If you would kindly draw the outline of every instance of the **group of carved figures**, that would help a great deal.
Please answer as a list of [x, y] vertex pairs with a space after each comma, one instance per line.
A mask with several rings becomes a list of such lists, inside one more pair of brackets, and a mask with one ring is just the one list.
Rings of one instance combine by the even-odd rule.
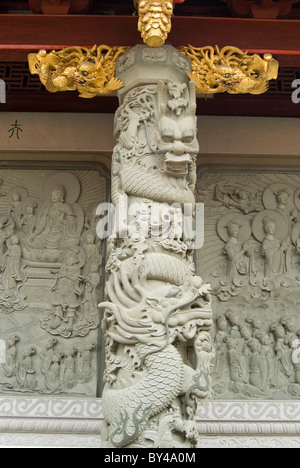
[[[216, 223], [216, 229], [218, 236], [224, 243], [222, 254], [227, 263], [223, 263], [218, 270], [212, 272], [212, 282], [215, 295], [224, 302], [237, 295], [246, 285], [254, 294], [260, 294], [264, 291], [271, 291], [281, 286], [290, 286], [298, 284], [299, 275], [300, 231], [300, 191], [283, 182], [276, 182], [268, 186], [262, 191], [252, 190], [251, 187], [243, 188], [241, 184], [222, 181], [207, 190], [199, 190], [199, 198], [210, 207], [211, 213], [222, 212]], [[210, 192], [210, 200], [207, 198]]]
[[[253, 262], [254, 251], [249, 244], [251, 232], [257, 241], [261, 242], [261, 254], [264, 259], [264, 278], [269, 279], [280, 274], [291, 273], [291, 249], [293, 245], [300, 253], [300, 214], [298, 210], [300, 209], [300, 192], [297, 190], [294, 196], [290, 187], [278, 184], [275, 184], [267, 188], [263, 195], [263, 201], [265, 210], [260, 210], [258, 205], [252, 205], [252, 211], [250, 205], [246, 203], [247, 199], [247, 193], [242, 191], [236, 194], [240, 200], [240, 209], [246, 214], [256, 211], [258, 212], [252, 220], [252, 230], [247, 218], [240, 215], [235, 217], [235, 213], [231, 213], [226, 224], [228, 239], [224, 251], [229, 260], [228, 275], [234, 277], [235, 273], [244, 274], [248, 273], [256, 274]], [[222, 217], [219, 223], [220, 236], [222, 236], [221, 232], [225, 220]], [[250, 261], [250, 267], [247, 268], [247, 257]]]
[[89, 382], [92, 376], [92, 363], [96, 347], [96, 343], [92, 343], [86, 344], [84, 348], [72, 347], [64, 350], [56, 338], [50, 339], [41, 352], [37, 351], [36, 347], [32, 346], [25, 347], [20, 349], [22, 339], [17, 335], [9, 337], [5, 343], [6, 349], [6, 358], [0, 371], [0, 379], [5, 378], [5, 383], [0, 380], [0, 387], [2, 391], [32, 392], [45, 393], [47, 394], [58, 393], [74, 388], [79, 384]]
[[[26, 175], [9, 172], [7, 180], [3, 176], [0, 204], [0, 302], [1, 323], [0, 337], [5, 343], [5, 355], [0, 366], [0, 392], [55, 393], [96, 393], [95, 373], [96, 345], [100, 320], [98, 305], [101, 293], [102, 271], [102, 241], [97, 237], [96, 230], [98, 219], [96, 213], [97, 203], [94, 195], [88, 206], [84, 183], [91, 175], [79, 171], [75, 174], [67, 171], [62, 172], [32, 171], [32, 185], [26, 182]], [[13, 183], [22, 177], [23, 187]], [[45, 179], [42, 183], [41, 173]]]
[[199, 266], [206, 281], [211, 282], [214, 296], [214, 306], [216, 331], [214, 337], [216, 357], [212, 368], [215, 398], [289, 398], [300, 395], [300, 387], [298, 354], [300, 325], [297, 320], [297, 313], [299, 301], [300, 259], [300, 202], [299, 175], [295, 173], [264, 173], [258, 169], [257, 173], [238, 172], [234, 175], [227, 173], [211, 174], [198, 179], [198, 199], [206, 205], [206, 229], [207, 235], [202, 253], [208, 258], [204, 250], [214, 247], [214, 252], [210, 251], [212, 259]]
[[[96, 219], [95, 208], [85, 216], [80, 205], [76, 203], [80, 190], [78, 178], [70, 174], [66, 176], [60, 174], [49, 178], [45, 184], [49, 191], [42, 201], [28, 195], [24, 188], [17, 187], [6, 194], [7, 212], [0, 215], [0, 283], [1, 293], [0, 304], [2, 312], [10, 313], [15, 310], [22, 310], [30, 305], [27, 296], [27, 289], [30, 285], [31, 278], [39, 275], [38, 268], [48, 268], [51, 278], [44, 296], [51, 299], [46, 308], [53, 307], [50, 313], [41, 325], [51, 333], [66, 337], [86, 335], [91, 328], [98, 328], [99, 322], [97, 306], [101, 279], [99, 271], [102, 262], [100, 241], [96, 235]], [[66, 192], [72, 182], [77, 190], [77, 194]], [[31, 273], [35, 267], [36, 273]]]
[[225, 315], [220, 315], [216, 320], [215, 346], [216, 354], [212, 369], [214, 384], [214, 390], [217, 396], [228, 391], [247, 398], [258, 398], [269, 397], [272, 391], [279, 395], [281, 390], [286, 394], [300, 396], [300, 377], [299, 340], [300, 332], [297, 328], [296, 318], [292, 316], [284, 316], [277, 321], [265, 325], [258, 316], [248, 316], [245, 320], [241, 320], [239, 314], [230, 309], [226, 311]]

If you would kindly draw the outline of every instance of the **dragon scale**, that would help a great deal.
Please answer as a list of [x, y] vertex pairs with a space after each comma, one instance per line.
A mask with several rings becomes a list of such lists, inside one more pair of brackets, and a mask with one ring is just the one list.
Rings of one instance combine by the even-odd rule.
[[[148, 371], [147, 375], [136, 384], [121, 390], [116, 390], [107, 387], [102, 397], [105, 403], [104, 408], [104, 415], [107, 421], [112, 423], [112, 431], [116, 433], [113, 438], [114, 445], [118, 446], [122, 446], [131, 441], [133, 433], [137, 437], [148, 419], [163, 411], [168, 405], [170, 401], [177, 397], [182, 387], [183, 383], [184, 370], [182, 360], [177, 350], [172, 345], [168, 345], [165, 349], [155, 354], [148, 355], [145, 359], [145, 365]], [[151, 351], [151, 347], [139, 343], [136, 348], [141, 357]], [[134, 423], [134, 413], [137, 407], [136, 420], [140, 414], [141, 419], [137, 432]], [[126, 416], [124, 419], [124, 407]]]

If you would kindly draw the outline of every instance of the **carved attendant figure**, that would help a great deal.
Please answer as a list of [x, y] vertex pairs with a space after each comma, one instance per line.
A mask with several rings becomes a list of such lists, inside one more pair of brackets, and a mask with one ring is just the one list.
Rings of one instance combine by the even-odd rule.
[[48, 389], [49, 388], [52, 392], [56, 392], [60, 387], [61, 386], [60, 377], [61, 364], [62, 354], [58, 353], [57, 353], [53, 355], [52, 361], [49, 370], [46, 376], [45, 377], [45, 383]]
[[73, 387], [76, 381], [76, 363], [75, 356], [77, 352], [77, 348], [74, 347], [67, 351], [66, 356], [67, 356], [64, 362], [64, 385], [69, 389]]
[[57, 343], [57, 339], [52, 339], [47, 342], [47, 343], [45, 352], [41, 354], [42, 362], [41, 366], [41, 370], [44, 375], [48, 375], [47, 374], [49, 370], [55, 353], [54, 348]]
[[283, 272], [284, 259], [283, 254], [285, 252], [285, 248], [277, 238], [275, 237], [276, 233], [276, 224], [275, 220], [269, 217], [265, 217], [263, 220], [263, 227], [265, 234], [265, 236], [262, 247], [262, 254], [265, 258], [265, 277], [268, 278], [272, 277], [272, 276]]
[[226, 372], [226, 367], [228, 364], [227, 353], [227, 349], [225, 339], [227, 335], [226, 331], [228, 326], [226, 318], [222, 316], [217, 318], [216, 324], [217, 328], [217, 332], [215, 338], [215, 345], [216, 355], [214, 371], [218, 374]]
[[6, 249], [6, 243], [7, 239], [11, 236], [13, 232], [15, 227], [14, 223], [12, 219], [6, 216], [0, 216], [0, 265], [1, 265], [3, 261], [2, 257]]
[[16, 289], [18, 284], [23, 281], [21, 270], [21, 266], [22, 250], [19, 244], [19, 239], [17, 235], [13, 235], [8, 245], [8, 249], [4, 256], [4, 264], [3, 271], [4, 269], [3, 280], [3, 284], [4, 288], [8, 291], [12, 289]]
[[234, 279], [237, 273], [244, 275], [249, 271], [246, 260], [245, 255], [249, 258], [251, 257], [251, 251], [248, 243], [246, 242], [243, 246], [241, 243], [238, 239], [239, 239], [239, 231], [242, 225], [237, 219], [232, 221], [227, 225], [229, 239], [224, 249], [224, 253], [228, 256], [228, 270], [227, 275]]
[[287, 236], [284, 240], [284, 254], [285, 258], [284, 269], [284, 273], [288, 273], [290, 269], [291, 251], [291, 238], [292, 222], [295, 218], [295, 211], [291, 212], [288, 206], [290, 195], [287, 190], [282, 189], [275, 193], [277, 206], [276, 210], [283, 215], [287, 223], [288, 228], [288, 232]]
[[86, 348], [80, 357], [80, 364], [78, 364], [78, 366], [80, 373], [80, 382], [87, 382], [91, 379], [92, 375], [92, 353], [96, 348], [96, 343], [91, 343], [86, 346]]
[[26, 213], [23, 218], [24, 223], [23, 230], [27, 236], [30, 236], [34, 231], [36, 227], [36, 216], [34, 215], [34, 211], [36, 207], [36, 203], [30, 203], [26, 208]]
[[248, 344], [251, 351], [251, 355], [249, 363], [249, 380], [250, 384], [260, 390], [264, 390], [264, 381], [267, 369], [267, 363], [263, 358], [261, 354], [261, 346], [259, 342], [255, 339], [251, 339]]
[[274, 334], [276, 339], [275, 350], [276, 358], [277, 362], [276, 371], [277, 378], [276, 381], [279, 385], [283, 385], [292, 375], [294, 370], [290, 357], [289, 349], [287, 349], [287, 346], [284, 341], [285, 337], [285, 331], [282, 325], [278, 323], [271, 324], [271, 330]]
[[11, 210], [10, 215], [13, 219], [17, 227], [21, 227], [22, 215], [23, 215], [22, 210], [22, 203], [20, 194], [18, 192], [14, 192], [12, 195]]
[[227, 336], [225, 341], [228, 349], [229, 366], [230, 372], [230, 380], [235, 383], [242, 383], [243, 381], [243, 373], [240, 360], [240, 355], [237, 350], [237, 343], [234, 339], [229, 336]]
[[36, 371], [33, 364], [33, 360], [32, 356], [36, 355], [36, 347], [30, 347], [25, 351], [23, 356], [23, 360], [19, 363], [17, 371], [17, 379], [21, 387], [25, 389], [33, 391], [36, 387], [37, 383], [36, 376]]
[[72, 246], [77, 245], [78, 241], [76, 234], [76, 217], [70, 205], [64, 202], [66, 193], [65, 189], [62, 185], [58, 185], [52, 192], [51, 203], [45, 210], [41, 217], [40, 226], [33, 234], [30, 239], [31, 242], [35, 248], [58, 249], [63, 249]]
[[54, 305], [61, 305], [66, 313], [67, 329], [72, 332], [75, 319], [76, 311], [80, 305], [80, 301], [79, 299], [82, 294], [83, 290], [81, 271], [81, 267], [78, 259], [73, 252], [68, 252], [66, 255], [66, 263], [62, 265], [53, 289], [56, 293], [56, 300]]
[[98, 267], [97, 263], [92, 263], [90, 269], [89, 275], [85, 275], [85, 286], [84, 297], [82, 301], [84, 305], [84, 313], [86, 323], [96, 321], [99, 290], [101, 283], [101, 277], [98, 271]]
[[20, 340], [19, 336], [17, 335], [16, 335], [9, 338], [6, 343], [6, 363], [3, 363], [2, 365], [4, 369], [5, 373], [7, 377], [11, 377], [15, 374], [16, 366], [17, 348], [17, 344]]

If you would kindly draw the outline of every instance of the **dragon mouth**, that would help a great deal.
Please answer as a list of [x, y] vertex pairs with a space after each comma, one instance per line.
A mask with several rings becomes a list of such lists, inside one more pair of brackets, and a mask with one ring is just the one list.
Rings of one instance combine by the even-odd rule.
[[174, 177], [183, 177], [187, 175], [189, 170], [189, 164], [191, 161], [191, 157], [189, 154], [185, 154], [181, 156], [177, 156], [173, 154], [168, 152], [165, 156], [164, 167], [164, 172]]
[[229, 82], [221, 81], [220, 79], [221, 86], [224, 88], [231, 88], [235, 85], [240, 83], [239, 81], [235, 81]]
[[165, 166], [165, 173], [170, 174], [174, 177], [180, 177], [184, 176], [188, 174], [188, 167], [187, 163], [177, 164], [172, 163], [170, 162], [166, 162], [164, 168]]
[[75, 76], [73, 76], [75, 84], [79, 86], [85, 86], [89, 83], [95, 81], [95, 79], [93, 77], [89, 79], [90, 78], [78, 78]]
[[183, 309], [184, 314], [189, 315], [195, 315], [195, 316], [200, 313], [203, 318], [211, 318], [211, 310], [207, 302], [203, 301], [203, 302], [198, 301], [196, 302], [195, 302]]
[[86, 81], [85, 81], [78, 79], [75, 78], [74, 80], [76, 85], [79, 86], [86, 86], [88, 82]]
[[169, 319], [169, 323], [170, 327], [174, 328], [179, 327], [187, 327], [191, 322], [195, 321], [207, 330], [211, 329], [212, 323], [212, 313], [210, 308], [207, 303], [206, 306], [198, 304], [197, 306], [193, 304], [192, 306], [182, 309], [176, 313], [170, 315]]

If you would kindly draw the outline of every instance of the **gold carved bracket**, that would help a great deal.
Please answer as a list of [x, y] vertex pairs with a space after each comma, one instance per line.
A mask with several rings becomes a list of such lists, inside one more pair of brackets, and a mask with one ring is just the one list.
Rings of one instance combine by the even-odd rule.
[[[109, 47], [105, 45], [95, 46], [93, 48], [71, 47], [58, 51], [54, 50], [48, 54], [46, 50], [41, 50], [36, 54], [29, 54], [29, 64], [31, 73], [39, 75], [41, 81], [49, 92], [78, 90], [80, 97], [91, 98], [99, 94], [111, 94], [123, 86], [122, 82], [115, 77], [116, 59], [130, 48], [126, 47]], [[279, 64], [269, 53], [264, 54], [263, 58], [256, 54], [250, 55], [235, 47], [228, 46], [220, 50], [217, 46], [197, 48], [190, 45], [179, 47], [180, 52], [189, 58], [192, 63], [192, 71], [188, 76], [195, 82], [197, 93], [202, 94], [228, 93], [233, 94], [261, 94], [267, 91], [270, 79], [277, 79]], [[133, 0], [139, 14], [138, 27], [144, 41], [149, 47], [159, 47], [164, 44], [171, 29], [171, 21], [175, 3], [183, 3], [185, 0]]]
[[[111, 94], [122, 87], [123, 83], [115, 77], [115, 68], [117, 58], [128, 50], [128, 47], [117, 47], [111, 48], [105, 45], [95, 46], [91, 49], [76, 47], [72, 47], [48, 53], [44, 50], [40, 50], [37, 54], [29, 54], [29, 64], [31, 73], [39, 75], [41, 81], [48, 91], [52, 92], [63, 91], [78, 91], [80, 96], [84, 98], [91, 98], [101, 94]], [[235, 47], [228, 46], [220, 50], [217, 46], [213, 47], [209, 46], [201, 48], [189, 46], [179, 48], [181, 53], [192, 60], [192, 72], [187, 75], [195, 82], [197, 94], [214, 94], [218, 93], [241, 94], [262, 94], [267, 91], [270, 79], [277, 79], [279, 64], [270, 54], [266, 54], [262, 57], [256, 54], [250, 55]]]
[[217, 46], [213, 47], [209, 46], [201, 48], [196, 48], [192, 46], [179, 48], [181, 52], [192, 60], [192, 71], [189, 75], [190, 79], [195, 82], [197, 93], [202, 94], [228, 93], [231, 94], [264, 94], [268, 89], [269, 81], [277, 78], [278, 74], [279, 64], [269, 53], [264, 54], [263, 58], [256, 54], [250, 55], [235, 47], [230, 46], [224, 47], [221, 51]]
[[77, 47], [71, 47], [58, 51], [54, 50], [48, 54], [46, 50], [40, 50], [37, 54], [33, 53], [28, 56], [30, 70], [32, 74], [38, 74], [42, 83], [49, 92], [68, 91], [78, 91], [80, 96], [84, 98], [92, 98], [99, 94], [108, 94], [112, 93], [123, 86], [122, 82], [115, 77], [115, 67], [117, 58], [129, 48], [125, 47], [115, 47], [111, 48], [104, 45], [99, 46], [95, 45], [92, 49]]

